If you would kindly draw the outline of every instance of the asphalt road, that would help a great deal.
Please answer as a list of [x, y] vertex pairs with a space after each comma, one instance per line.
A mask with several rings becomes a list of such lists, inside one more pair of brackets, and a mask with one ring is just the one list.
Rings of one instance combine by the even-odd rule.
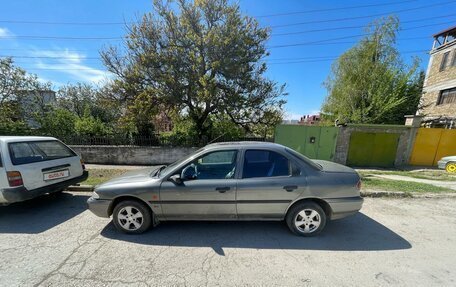
[[366, 199], [362, 212], [352, 217], [330, 223], [325, 231], [317, 238], [302, 238], [292, 235], [281, 222], [178, 222], [164, 223], [144, 235], [132, 236], [119, 234], [108, 220], [96, 217], [86, 210], [85, 202], [89, 194], [77, 193], [65, 193], [59, 196], [50, 196], [28, 202], [0, 208], [0, 286], [218, 286], [383, 286], [387, 285], [410, 286], [456, 286], [456, 199]]

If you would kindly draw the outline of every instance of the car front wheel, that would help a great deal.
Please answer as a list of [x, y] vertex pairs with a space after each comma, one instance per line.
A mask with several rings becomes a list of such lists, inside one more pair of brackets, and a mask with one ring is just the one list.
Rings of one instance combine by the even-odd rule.
[[446, 164], [446, 168], [445, 168], [448, 173], [456, 173], [456, 162], [450, 162]]
[[314, 202], [302, 202], [304, 203], [299, 203], [291, 208], [288, 213], [286, 218], [286, 222], [290, 230], [294, 233], [298, 235], [307, 237], [314, 236], [320, 233], [324, 228], [326, 224], [326, 215], [321, 206]]
[[152, 217], [150, 210], [146, 205], [140, 202], [131, 200], [127, 200], [121, 202], [116, 205], [113, 211], [113, 222], [116, 228], [120, 231], [131, 234], [138, 234], [142, 233], [148, 229], [151, 225]]

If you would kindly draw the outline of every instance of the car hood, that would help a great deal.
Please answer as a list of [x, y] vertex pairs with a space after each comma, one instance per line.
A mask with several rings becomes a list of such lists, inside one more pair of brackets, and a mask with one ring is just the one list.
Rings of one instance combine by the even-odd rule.
[[441, 161], [456, 161], [456, 156], [447, 156], [442, 158], [441, 157]]
[[105, 187], [114, 185], [130, 183], [136, 183], [140, 182], [149, 181], [153, 179], [153, 177], [151, 177], [152, 172], [158, 168], [156, 167], [152, 168], [148, 168], [129, 171], [123, 174], [97, 186], [97, 189], [101, 187]]
[[353, 169], [349, 167], [336, 163], [328, 161], [322, 160], [312, 160], [316, 163], [322, 167], [322, 171], [326, 172], [343, 173], [355, 173], [357, 172]]

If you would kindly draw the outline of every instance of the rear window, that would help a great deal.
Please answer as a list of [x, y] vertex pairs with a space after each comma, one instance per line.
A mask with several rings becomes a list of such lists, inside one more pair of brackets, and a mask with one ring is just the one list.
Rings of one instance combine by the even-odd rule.
[[52, 160], [75, 156], [77, 155], [62, 143], [58, 141], [31, 141], [29, 142], [23, 142], [9, 143], [9, 149], [11, 160], [14, 165], [18, 165], [31, 163]]

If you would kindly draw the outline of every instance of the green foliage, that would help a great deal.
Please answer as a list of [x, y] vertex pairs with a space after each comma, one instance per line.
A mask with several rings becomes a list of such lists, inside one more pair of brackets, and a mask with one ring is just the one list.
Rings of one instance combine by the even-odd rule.
[[90, 115], [106, 123], [114, 122], [120, 115], [118, 107], [113, 105], [113, 101], [105, 97], [106, 88], [98, 89], [92, 85], [81, 83], [77, 83], [73, 85], [69, 84], [62, 87], [57, 91], [57, 105], [62, 108], [70, 111], [79, 117], [83, 117], [87, 109]]
[[417, 72], [418, 60], [414, 60], [412, 65], [408, 66], [403, 63], [395, 46], [396, 36], [399, 25], [398, 19], [394, 17], [389, 17], [373, 23], [367, 28], [368, 35], [355, 46], [344, 53], [339, 58], [333, 65], [331, 74], [325, 84], [329, 93], [322, 107], [324, 118], [333, 120], [338, 119], [343, 123], [402, 124], [404, 120], [403, 115], [416, 113], [421, 94], [422, 76]]
[[93, 117], [90, 113], [89, 108], [86, 108], [84, 114], [81, 118], [76, 119], [75, 124], [75, 128], [76, 134], [80, 135], [89, 136], [102, 136], [111, 133], [111, 129], [108, 127], [98, 118]]
[[[116, 98], [124, 102], [129, 109], [135, 109], [134, 115], [141, 114], [140, 109], [153, 116], [160, 106], [175, 111], [192, 123], [192, 129], [197, 138], [203, 140], [218, 132], [213, 117], [227, 119], [248, 133], [256, 132], [258, 126], [272, 127], [281, 121], [284, 87], [264, 77], [267, 66], [259, 61], [268, 55], [265, 46], [270, 30], [260, 27], [257, 21], [250, 17], [242, 16], [238, 4], [230, 5], [227, 0], [204, 0], [192, 2], [181, 0], [177, 1], [176, 9], [171, 8], [171, 2], [164, 2], [156, 0], [154, 4], [155, 14], [145, 14], [139, 23], [130, 27], [124, 56], [114, 46], [101, 53], [106, 67], [117, 76], [111, 86]], [[146, 103], [140, 105], [137, 101]]]
[[75, 135], [76, 131], [75, 124], [78, 119], [76, 115], [68, 110], [60, 108], [53, 108], [41, 117], [37, 117], [37, 120], [40, 126], [39, 130], [41, 134], [62, 137], [66, 137]]

